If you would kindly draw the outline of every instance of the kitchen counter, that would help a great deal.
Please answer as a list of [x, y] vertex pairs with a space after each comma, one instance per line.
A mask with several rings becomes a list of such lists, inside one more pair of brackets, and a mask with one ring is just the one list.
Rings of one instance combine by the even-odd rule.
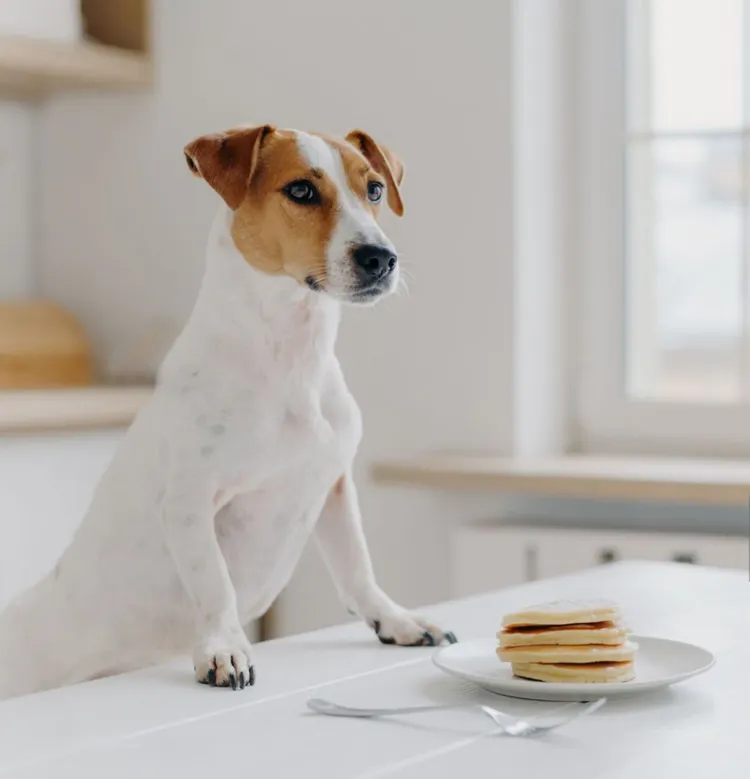
[[750, 497], [750, 460], [737, 460], [647, 457], [643, 456], [567, 455], [545, 458], [515, 458], [446, 453], [377, 462], [373, 469], [373, 479], [382, 484], [465, 490], [489, 490], [532, 495], [545, 495], [586, 499], [644, 501], [688, 504], [702, 506], [747, 508]]
[[140, 409], [151, 396], [154, 388], [137, 386], [104, 386], [76, 389], [7, 391], [0, 391], [0, 433], [47, 432], [51, 431], [99, 428], [116, 428], [129, 426]]
[[15, 779], [69, 779], [179, 776], [184, 779], [226, 776], [353, 778], [491, 776], [513, 772], [532, 777], [627, 779], [635, 777], [670, 779], [719, 775], [727, 779], [746, 777], [750, 746], [746, 733], [750, 668], [747, 663], [750, 628], [747, 572], [718, 570], [678, 564], [622, 563], [425, 609], [426, 614], [455, 631], [461, 640], [494, 635], [503, 613], [537, 601], [586, 594], [611, 597], [620, 601], [629, 623], [636, 632], [701, 643], [717, 655], [717, 665], [706, 674], [659, 693], [610, 701], [602, 710], [548, 736], [531, 739], [509, 738], [489, 731], [487, 721], [472, 711], [454, 711], [408, 719], [377, 721], [324, 718], [307, 712], [305, 702], [312, 695], [351, 705], [402, 705], [463, 701], [487, 702], [510, 713], [534, 715], [550, 705], [489, 695], [441, 673], [431, 664], [431, 648], [382, 647], [362, 624], [353, 624], [257, 645], [257, 686], [240, 693], [195, 685], [187, 657], [161, 667], [0, 703], [0, 776]]

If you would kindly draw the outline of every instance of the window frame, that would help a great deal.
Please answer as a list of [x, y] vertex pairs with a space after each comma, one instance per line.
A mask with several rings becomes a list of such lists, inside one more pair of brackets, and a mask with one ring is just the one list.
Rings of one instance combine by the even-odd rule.
[[571, 246], [574, 284], [572, 333], [576, 346], [574, 426], [575, 448], [594, 453], [652, 454], [733, 457], [750, 455], [750, 403], [730, 404], [693, 403], [635, 399], [626, 393], [626, 320], [625, 189], [626, 181], [625, 156], [627, 87], [626, 60], [627, 0], [581, 0], [576, 9], [577, 19], [573, 27], [574, 129], [572, 154], [576, 181], [572, 185], [574, 239]]

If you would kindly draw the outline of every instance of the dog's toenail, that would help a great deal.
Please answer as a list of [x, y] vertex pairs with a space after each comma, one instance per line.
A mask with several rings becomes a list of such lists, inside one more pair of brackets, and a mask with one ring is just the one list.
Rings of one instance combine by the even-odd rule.
[[230, 685], [232, 689], [236, 691], [237, 689], [237, 681], [236, 674], [232, 673], [229, 678]]
[[216, 684], [216, 672], [214, 669], [210, 669], [208, 673], [208, 683], [213, 686]]
[[251, 666], [249, 670], [248, 679], [248, 685], [252, 687], [255, 683], [255, 675], [254, 666]]
[[447, 632], [444, 637], [446, 641], [450, 644], [454, 644], [458, 642], [457, 638], [453, 632]]
[[435, 641], [432, 635], [426, 630], [423, 634], [423, 642], [428, 646], [435, 646]]
[[378, 633], [379, 635], [380, 631], [381, 624], [379, 620], [374, 620], [373, 625], [374, 633], [375, 631], [377, 635]]

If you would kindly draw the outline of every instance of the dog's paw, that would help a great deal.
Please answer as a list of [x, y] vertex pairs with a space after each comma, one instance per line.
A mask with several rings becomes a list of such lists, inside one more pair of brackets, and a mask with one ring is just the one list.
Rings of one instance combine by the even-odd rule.
[[380, 615], [377, 619], [368, 620], [368, 624], [372, 627], [381, 643], [390, 645], [409, 646], [438, 646], [444, 643], [452, 644], [458, 642], [454, 632], [446, 632], [431, 624], [425, 620], [406, 611], [400, 611], [393, 613]]
[[255, 674], [251, 646], [242, 632], [238, 635], [233, 633], [226, 636], [214, 636], [202, 642], [195, 650], [193, 656], [196, 680], [200, 683], [218, 687], [226, 687], [235, 690], [255, 685]]

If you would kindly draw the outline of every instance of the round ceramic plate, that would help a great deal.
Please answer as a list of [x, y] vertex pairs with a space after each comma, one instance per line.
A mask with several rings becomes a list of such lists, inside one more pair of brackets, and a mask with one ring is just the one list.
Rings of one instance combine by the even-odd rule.
[[484, 639], [454, 644], [441, 649], [432, 657], [435, 665], [446, 673], [468, 680], [489, 691], [518, 698], [553, 701], [583, 701], [603, 697], [611, 698], [632, 695], [654, 690], [674, 684], [706, 671], [714, 665], [715, 659], [712, 653], [696, 645], [666, 639], [641, 636], [629, 636], [639, 647], [635, 659], [636, 676], [633, 681], [621, 683], [593, 683], [583, 684], [538, 682], [514, 677], [509, 663], [501, 662], [496, 655], [497, 639]]

